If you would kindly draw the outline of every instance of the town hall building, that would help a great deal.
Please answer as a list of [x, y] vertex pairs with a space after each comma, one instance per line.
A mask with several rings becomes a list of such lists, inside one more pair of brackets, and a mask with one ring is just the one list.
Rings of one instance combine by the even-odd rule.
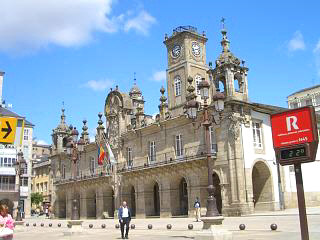
[[[243, 61], [234, 55], [231, 51], [226, 29], [222, 28], [221, 52], [213, 64], [206, 59], [206, 45], [208, 40], [205, 33], [199, 33], [196, 28], [189, 26], [175, 28], [171, 36], [165, 35], [164, 44], [167, 49], [167, 84], [166, 89], [162, 87], [159, 93], [159, 112], [154, 119], [144, 111], [145, 99], [135, 80], [129, 93], [121, 92], [121, 85], [111, 90], [106, 97], [104, 111], [105, 125], [101, 114], [98, 123], [96, 141], [90, 143], [85, 120], [81, 135], [81, 143], [84, 143], [84, 151], [80, 153], [76, 161], [72, 161], [66, 151], [70, 135], [76, 134], [77, 130], [66, 123], [65, 109], [62, 110], [61, 121], [52, 134], [53, 144], [53, 153], [51, 157], [51, 173], [54, 179], [52, 200], [55, 217], [71, 218], [72, 200], [77, 199], [80, 218], [94, 218], [113, 217], [121, 201], [126, 200], [133, 211], [133, 215], [138, 218], [153, 217], [190, 216], [194, 214], [193, 204], [196, 198], [200, 199], [203, 216], [206, 212], [208, 174], [212, 175], [218, 212], [226, 216], [245, 215], [257, 211], [276, 210], [285, 204], [284, 194], [285, 182], [279, 175], [283, 170], [276, 162], [272, 141], [270, 114], [284, 109], [278, 107], [250, 102], [249, 97], [248, 75], [249, 70]], [[200, 95], [199, 84], [203, 78], [209, 82], [209, 93], [208, 104], [210, 124], [210, 152], [207, 151], [203, 121], [203, 100]], [[112, 167], [97, 165], [97, 145], [104, 137], [109, 143], [117, 163]], [[191, 96], [198, 102], [197, 118], [190, 118], [186, 113], [186, 105]], [[218, 113], [214, 106], [214, 97], [219, 91], [224, 94], [224, 110]], [[208, 173], [208, 164], [213, 164], [213, 171]], [[207, 154], [211, 155], [211, 161], [207, 162]]]

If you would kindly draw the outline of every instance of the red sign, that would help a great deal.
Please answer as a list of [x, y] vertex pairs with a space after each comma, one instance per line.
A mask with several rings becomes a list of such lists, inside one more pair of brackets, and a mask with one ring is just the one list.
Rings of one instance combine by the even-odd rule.
[[312, 129], [314, 128], [313, 124], [312, 113], [313, 109], [309, 107], [302, 107], [304, 108], [295, 109], [284, 112], [277, 114], [271, 115], [271, 122], [274, 148], [280, 148], [288, 146], [297, 145], [306, 143], [310, 143], [317, 140], [317, 133]]

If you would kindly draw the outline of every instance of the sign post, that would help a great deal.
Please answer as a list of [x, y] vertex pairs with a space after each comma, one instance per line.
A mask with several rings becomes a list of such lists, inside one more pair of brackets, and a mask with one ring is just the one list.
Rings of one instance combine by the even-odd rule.
[[316, 116], [314, 109], [311, 105], [306, 107], [300, 108], [287, 111], [271, 115], [271, 120], [273, 143], [277, 160], [282, 166], [294, 164], [299, 212], [301, 233], [301, 240], [309, 240], [309, 236], [307, 219], [305, 201], [303, 183], [301, 165], [303, 163], [313, 162], [316, 156], [318, 144], [318, 134]]

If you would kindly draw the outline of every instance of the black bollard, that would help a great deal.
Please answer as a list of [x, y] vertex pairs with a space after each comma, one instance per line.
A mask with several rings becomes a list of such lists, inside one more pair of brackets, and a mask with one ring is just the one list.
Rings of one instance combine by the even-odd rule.
[[58, 227], [61, 227], [61, 223], [58, 223]]
[[153, 225], [152, 227], [152, 224], [148, 224], [148, 229], [152, 229]]
[[193, 229], [193, 224], [188, 224], [188, 229], [191, 230]]
[[275, 231], [276, 229], [277, 231], [277, 224], [274, 223], [270, 225], [271, 230]]
[[119, 223], [118, 225], [117, 223], [115, 226], [116, 229], [119, 229], [120, 227]]
[[168, 230], [172, 229], [172, 225], [171, 224], [167, 224], [167, 228]]
[[245, 230], [246, 227], [245, 224], [240, 224], [239, 227], [240, 230]]
[[52, 227], [52, 223], [49, 223], [49, 227]]
[[90, 229], [93, 228], [93, 224], [89, 224], [89, 227]]
[[131, 229], [135, 229], [135, 224], [131, 224]]
[[102, 224], [101, 227], [101, 228], [105, 229], [103, 228], [106, 228], [106, 225], [104, 224]]

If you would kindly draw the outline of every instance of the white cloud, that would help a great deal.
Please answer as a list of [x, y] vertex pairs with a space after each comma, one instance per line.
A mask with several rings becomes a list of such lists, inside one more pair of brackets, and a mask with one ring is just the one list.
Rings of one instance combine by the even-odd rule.
[[106, 79], [107, 80], [91, 80], [84, 84], [83, 86], [91, 89], [95, 91], [103, 91], [112, 86], [113, 84], [114, 83], [110, 80]]
[[158, 71], [156, 72], [155, 72], [151, 78], [153, 81], [162, 82], [160, 81], [165, 81], [166, 79], [166, 71]]
[[37, 144], [42, 145], [49, 145], [46, 141], [42, 140], [36, 140]]
[[319, 40], [314, 49], [313, 52], [315, 56], [315, 62], [317, 70], [317, 73], [320, 78], [320, 40]]
[[155, 19], [145, 11], [141, 11], [136, 17], [130, 19], [132, 13], [129, 11], [118, 16], [111, 16], [111, 11], [112, 5], [115, 0], [53, 0], [49, 1], [37, 0], [19, 1], [21, 0], [0, 0], [1, 11], [0, 28], [0, 51], [9, 53], [22, 54], [33, 52], [40, 49], [45, 48], [53, 44], [58, 46], [67, 47], [81, 46], [89, 42], [93, 39], [93, 32], [113, 33], [122, 30], [128, 31], [133, 29], [140, 33], [147, 34], [148, 30]]
[[302, 33], [300, 31], [296, 31], [293, 36], [291, 40], [289, 41], [288, 46], [288, 50], [291, 52], [299, 50], [305, 50], [305, 45]]
[[152, 24], [156, 23], [156, 19], [148, 13], [145, 11], [141, 11], [137, 16], [127, 20], [125, 23], [124, 28], [125, 32], [127, 32], [131, 30], [133, 30], [144, 35], [148, 35], [149, 30]]

